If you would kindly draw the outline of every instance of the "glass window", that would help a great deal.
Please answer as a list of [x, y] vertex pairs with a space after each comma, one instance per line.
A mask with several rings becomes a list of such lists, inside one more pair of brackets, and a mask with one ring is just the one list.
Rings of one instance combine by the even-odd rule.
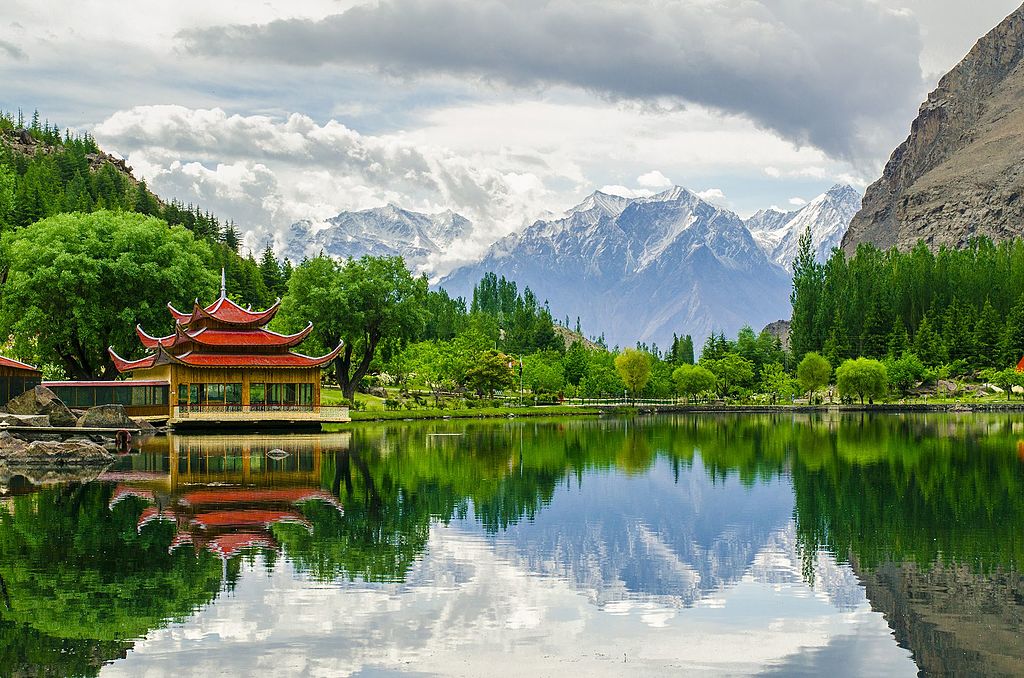
[[178, 391], [178, 404], [180, 405], [187, 404], [189, 400], [189, 384], [179, 384]]
[[284, 403], [290, 405], [294, 405], [296, 402], [296, 384], [284, 384]]
[[251, 405], [263, 405], [266, 401], [266, 393], [265, 384], [261, 383], [250, 383], [250, 393], [249, 397]]
[[210, 403], [214, 403], [218, 404], [224, 402], [225, 390], [224, 384], [206, 384], [207, 394], [207, 401]]
[[241, 397], [242, 391], [242, 383], [231, 383], [225, 385], [225, 401], [230, 404], [239, 404], [243, 401]]
[[313, 388], [313, 384], [306, 383], [298, 385], [298, 405], [312, 405]]
[[116, 386], [111, 389], [113, 402], [118, 404], [129, 405], [132, 403], [132, 396], [131, 394], [132, 388], [128, 386]]

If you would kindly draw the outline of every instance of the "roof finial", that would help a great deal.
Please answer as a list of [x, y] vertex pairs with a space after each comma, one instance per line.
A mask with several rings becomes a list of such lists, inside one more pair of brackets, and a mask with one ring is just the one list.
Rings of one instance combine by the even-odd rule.
[[220, 294], [221, 298], [226, 298], [226, 283], [225, 268], [222, 267], [221, 276], [221, 289]]

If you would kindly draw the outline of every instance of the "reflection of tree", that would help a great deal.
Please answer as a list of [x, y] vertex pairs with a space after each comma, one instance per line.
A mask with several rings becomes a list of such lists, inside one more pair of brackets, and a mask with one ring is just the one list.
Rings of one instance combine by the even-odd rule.
[[221, 563], [211, 556], [196, 556], [191, 553], [167, 553], [173, 529], [164, 525], [139, 533], [135, 528], [142, 504], [130, 499], [108, 510], [112, 486], [96, 483], [46, 488], [32, 495], [17, 497], [9, 507], [0, 509], [0, 570], [7, 593], [0, 614], [1, 648], [0, 667], [20, 667], [27, 673], [94, 674], [102, 661], [123, 654], [132, 640], [172, 619], [183, 618], [214, 598], [221, 585]]

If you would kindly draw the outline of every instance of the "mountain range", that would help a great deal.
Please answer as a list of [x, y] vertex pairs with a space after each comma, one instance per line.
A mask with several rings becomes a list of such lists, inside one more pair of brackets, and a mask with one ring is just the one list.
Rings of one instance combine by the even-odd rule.
[[283, 236], [282, 254], [294, 261], [316, 256], [321, 252], [340, 258], [371, 256], [402, 256], [415, 271], [430, 271], [430, 256], [440, 255], [457, 240], [471, 234], [472, 223], [462, 216], [450, 211], [429, 215], [406, 210], [390, 204], [382, 207], [352, 212], [343, 212], [323, 222], [305, 220], [294, 223]]
[[[492, 272], [531, 288], [539, 298], [548, 302], [555, 317], [579, 317], [586, 332], [603, 333], [608, 344], [631, 345], [636, 342], [670, 345], [673, 334], [690, 334], [698, 344], [714, 331], [734, 335], [743, 325], [762, 326], [789, 315], [790, 269], [801, 236], [809, 227], [817, 256], [823, 260], [838, 243], [860, 204], [860, 195], [850, 186], [835, 186], [797, 211], [763, 210], [746, 220], [680, 186], [649, 197], [627, 198], [598, 191], [562, 215], [542, 220], [493, 244], [479, 261], [454, 270], [438, 283], [452, 295], [468, 298], [484, 273]], [[472, 232], [473, 224], [453, 212], [429, 215], [390, 206], [340, 214], [323, 222], [299, 221], [286, 232], [284, 254], [294, 259], [324, 253], [340, 258], [370, 255], [402, 255], [415, 270], [436, 275], [432, 259]]]

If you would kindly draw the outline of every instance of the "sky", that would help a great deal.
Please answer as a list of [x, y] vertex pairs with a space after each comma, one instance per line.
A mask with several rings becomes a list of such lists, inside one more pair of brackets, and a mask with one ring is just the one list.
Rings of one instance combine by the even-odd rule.
[[796, 208], [837, 182], [863, 189], [877, 178], [891, 151], [905, 138], [920, 104], [941, 76], [967, 54], [974, 42], [1020, 5], [1016, 0], [587, 0], [178, 0], [172, 4], [112, 0], [5, 0], [0, 23], [0, 108], [37, 110], [53, 123], [93, 133], [104, 150], [120, 154], [161, 197], [193, 202], [240, 225], [252, 249], [260, 250], [298, 219], [321, 221], [340, 212], [389, 204], [428, 213], [454, 209], [475, 223], [474, 236], [450, 253], [451, 265], [475, 257], [488, 243], [545, 215], [561, 213], [598, 189], [625, 195], [648, 195], [680, 184], [745, 217], [764, 207]]

